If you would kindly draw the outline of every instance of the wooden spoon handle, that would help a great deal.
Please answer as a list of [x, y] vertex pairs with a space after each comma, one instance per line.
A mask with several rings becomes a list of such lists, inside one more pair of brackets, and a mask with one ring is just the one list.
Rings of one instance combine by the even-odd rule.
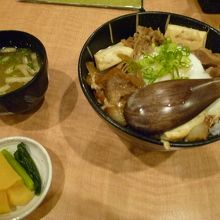
[[209, 81], [205, 80], [207, 82], [197, 85], [194, 86], [194, 88], [193, 86], [191, 90], [193, 91], [200, 90], [206, 90], [206, 88], [208, 93], [209, 89], [213, 90], [214, 88], [219, 95], [220, 93], [220, 77], [217, 78], [211, 79]]
[[191, 88], [192, 93], [191, 98], [191, 102], [193, 99], [194, 104], [199, 103], [197, 102], [204, 103], [205, 106], [205, 103], [209, 104], [219, 97], [220, 97], [220, 78], [214, 78], [216, 79], [211, 79], [205, 82], [206, 83], [201, 83], [200, 85], [196, 85]]

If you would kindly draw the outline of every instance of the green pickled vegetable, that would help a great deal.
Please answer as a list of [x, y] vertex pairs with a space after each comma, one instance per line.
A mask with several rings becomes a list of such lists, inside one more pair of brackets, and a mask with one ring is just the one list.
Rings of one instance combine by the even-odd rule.
[[18, 174], [23, 180], [28, 189], [31, 189], [29, 190], [33, 191], [35, 187], [34, 184], [33, 180], [30, 177], [26, 171], [19, 163], [20, 162], [17, 162], [11, 153], [5, 149], [1, 151], [3, 152], [2, 153], [4, 157], [5, 157], [8, 162], [12, 167]]
[[26, 146], [22, 141], [19, 145], [18, 143], [17, 149], [14, 154], [15, 159], [23, 166], [26, 171], [33, 181], [34, 183], [35, 194], [38, 195], [41, 193], [42, 183], [41, 179], [40, 174], [35, 163], [31, 157], [29, 153], [26, 148]]
[[160, 46], [156, 47], [154, 53], [150, 54], [144, 54], [143, 57], [138, 60], [134, 61], [133, 60], [129, 61], [128, 62], [128, 72], [134, 73], [137, 72], [141, 73], [142, 76], [145, 82], [149, 84], [153, 83], [158, 79], [167, 75], [170, 75], [172, 79], [179, 79], [183, 78], [179, 73], [179, 69], [185, 68], [189, 68], [191, 63], [189, 58], [190, 52], [189, 48], [188, 48], [184, 46], [180, 46], [175, 43], [173, 43], [170, 39], [166, 39], [164, 43]]

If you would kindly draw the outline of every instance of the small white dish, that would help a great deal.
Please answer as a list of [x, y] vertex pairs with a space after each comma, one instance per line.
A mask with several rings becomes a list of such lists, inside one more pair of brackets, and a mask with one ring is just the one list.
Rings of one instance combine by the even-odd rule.
[[34, 210], [38, 207], [45, 197], [50, 187], [52, 178], [52, 166], [50, 157], [45, 148], [39, 143], [32, 139], [26, 137], [17, 136], [13, 137], [8, 137], [0, 139], [0, 151], [6, 148], [9, 152], [13, 153], [17, 150], [17, 145], [21, 142], [25, 143], [29, 152], [37, 167], [39, 171], [42, 181], [42, 190], [40, 195], [35, 195], [34, 197], [27, 205], [23, 206], [16, 207], [16, 209], [6, 214], [0, 214], [0, 220], [18, 220], [23, 218], [28, 215]]

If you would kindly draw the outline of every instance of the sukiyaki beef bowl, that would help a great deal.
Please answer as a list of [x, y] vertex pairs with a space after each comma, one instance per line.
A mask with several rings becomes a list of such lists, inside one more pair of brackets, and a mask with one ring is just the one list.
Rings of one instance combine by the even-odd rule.
[[40, 40], [34, 36], [28, 33], [16, 30], [2, 30], [0, 33], [0, 115], [9, 114], [14, 114], [27, 112], [36, 109], [42, 103], [44, 99], [45, 93], [48, 87], [48, 80], [47, 67], [48, 63], [46, 51], [44, 46]]
[[[79, 79], [83, 93], [93, 108], [103, 120], [107, 122], [119, 136], [130, 143], [141, 147], [165, 150], [179, 149], [204, 145], [217, 141], [220, 137], [220, 98], [217, 96], [211, 103], [204, 107], [194, 115], [187, 117], [187, 121], [181, 122], [177, 119], [172, 127], [162, 126], [156, 130], [150, 130], [149, 127], [155, 123], [160, 123], [159, 116], [148, 121], [150, 114], [146, 114], [150, 106], [154, 101], [154, 97], [149, 101], [147, 91], [165, 81], [167, 82], [176, 81], [186, 83], [190, 81], [197, 81], [204, 79], [212, 81], [220, 76], [220, 32], [207, 24], [189, 17], [172, 13], [160, 12], [141, 12], [121, 16], [107, 22], [94, 31], [85, 43], [80, 54], [78, 66]], [[158, 89], [156, 98], [164, 95]], [[168, 102], [166, 108], [172, 107]], [[185, 102], [178, 102], [178, 106]], [[177, 88], [180, 92], [182, 87]], [[187, 110], [183, 114], [188, 114]], [[149, 103], [145, 103], [147, 99]]]

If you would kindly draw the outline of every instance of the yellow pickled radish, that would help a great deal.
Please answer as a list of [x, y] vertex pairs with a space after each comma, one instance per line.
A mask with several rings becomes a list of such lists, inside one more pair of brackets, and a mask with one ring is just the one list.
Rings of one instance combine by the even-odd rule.
[[10, 165], [5, 158], [1, 152], [0, 153], [0, 185], [0, 191], [5, 190], [7, 189], [13, 185], [17, 182], [22, 180], [21, 178], [16, 172]]
[[7, 190], [7, 193], [10, 204], [12, 204], [14, 206], [19, 206], [26, 205], [34, 196], [34, 191], [30, 191], [25, 185], [23, 181], [20, 181], [16, 183]]
[[5, 191], [0, 191], [0, 214], [7, 213], [11, 211], [10, 206], [7, 195]]
[[10, 212], [12, 207], [20, 206], [25, 205], [34, 197], [34, 191], [29, 190], [24, 183], [23, 179], [21, 178], [8, 162], [7, 160], [2, 153], [1, 151], [0, 153], [0, 214]]

